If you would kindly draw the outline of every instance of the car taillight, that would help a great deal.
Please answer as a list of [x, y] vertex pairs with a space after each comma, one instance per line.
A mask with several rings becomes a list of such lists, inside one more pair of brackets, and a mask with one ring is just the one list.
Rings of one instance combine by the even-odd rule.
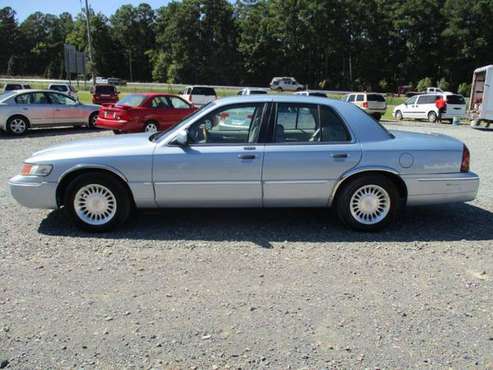
[[469, 150], [465, 144], [463, 147], [462, 159], [460, 171], [463, 172], [469, 172], [470, 166], [470, 154]]
[[192, 95], [190, 94], [188, 98], [189, 101], [192, 102]]
[[368, 102], [363, 102], [363, 108], [368, 108]]

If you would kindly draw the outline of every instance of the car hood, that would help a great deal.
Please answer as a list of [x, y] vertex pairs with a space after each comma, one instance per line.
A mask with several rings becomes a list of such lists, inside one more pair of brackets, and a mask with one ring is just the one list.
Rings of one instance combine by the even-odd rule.
[[46, 149], [35, 152], [27, 162], [49, 162], [55, 160], [62, 160], [74, 158], [80, 158], [103, 157], [152, 153], [156, 144], [149, 140], [150, 133], [140, 133], [136, 134], [128, 134], [102, 137], [94, 139], [75, 141], [65, 144], [53, 146]]

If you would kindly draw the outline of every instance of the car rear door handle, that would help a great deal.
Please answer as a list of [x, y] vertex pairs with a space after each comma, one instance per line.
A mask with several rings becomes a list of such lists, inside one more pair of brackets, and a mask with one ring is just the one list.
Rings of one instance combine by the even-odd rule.
[[343, 159], [348, 157], [348, 154], [346, 153], [336, 153], [331, 156], [335, 159]]
[[252, 154], [242, 154], [238, 155], [238, 158], [244, 160], [252, 160], [256, 158], [256, 156]]

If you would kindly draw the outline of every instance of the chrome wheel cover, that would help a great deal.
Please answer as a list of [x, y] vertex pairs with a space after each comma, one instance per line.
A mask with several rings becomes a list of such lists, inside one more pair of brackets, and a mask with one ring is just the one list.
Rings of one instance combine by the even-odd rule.
[[10, 129], [13, 133], [17, 134], [21, 134], [25, 132], [27, 128], [27, 124], [26, 123], [23, 119], [19, 118], [14, 118], [10, 123]]
[[117, 209], [117, 203], [116, 198], [112, 192], [105, 186], [98, 184], [90, 184], [80, 188], [77, 192], [74, 199], [74, 209], [78, 217], [87, 224], [96, 226], [105, 224], [112, 220], [116, 213]]
[[382, 221], [388, 214], [390, 210], [391, 204], [390, 196], [386, 190], [380, 186], [376, 185], [364, 185], [355, 191], [350, 200], [350, 210], [351, 214], [355, 220], [362, 224], [369, 225], [373, 225]]
[[154, 123], [149, 123], [145, 125], [145, 132], [151, 132], [153, 133], [158, 131], [158, 128], [156, 124]]

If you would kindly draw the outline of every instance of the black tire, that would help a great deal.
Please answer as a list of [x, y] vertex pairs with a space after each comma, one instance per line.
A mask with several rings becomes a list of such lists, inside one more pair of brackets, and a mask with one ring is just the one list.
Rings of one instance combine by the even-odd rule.
[[159, 131], [159, 123], [155, 121], [146, 121], [144, 125], [144, 131], [147, 132], [155, 132]]
[[[336, 208], [338, 216], [342, 223], [352, 229], [371, 232], [381, 230], [394, 221], [401, 207], [401, 202], [398, 190], [393, 182], [385, 176], [379, 175], [364, 175], [348, 181], [338, 193], [336, 199]], [[385, 211], [381, 212], [380, 218], [376, 218], [375, 222], [369, 224], [370, 220], [367, 223], [360, 221], [362, 217], [356, 218], [353, 206], [350, 204], [353, 200], [354, 207], [358, 208], [360, 203], [357, 202], [358, 195], [354, 195], [357, 193], [361, 194], [362, 190], [370, 188], [375, 188], [382, 197], [380, 202], [378, 201], [376, 207], [381, 207], [384, 209], [383, 203], [389, 201], [388, 207]], [[366, 201], [360, 197], [361, 202]], [[386, 192], [387, 198], [383, 197]], [[381, 193], [382, 188], [385, 193]]]
[[428, 117], [428, 121], [431, 123], [436, 123], [438, 120], [438, 116], [434, 111], [430, 111], [427, 116]]
[[98, 116], [98, 112], [93, 112], [89, 117], [88, 124], [88, 128], [92, 129], [95, 128], [96, 128], [96, 121]]
[[[78, 176], [69, 183], [64, 195], [64, 208], [69, 217], [72, 219], [76, 226], [87, 231], [98, 232], [111, 230], [125, 223], [129, 217], [132, 209], [132, 202], [127, 190], [121, 181], [111, 176], [96, 172], [88, 172]], [[99, 224], [89, 223], [78, 215], [85, 212], [82, 210], [76, 211], [74, 201], [79, 191], [88, 185], [92, 185], [106, 188], [114, 196], [115, 209], [114, 214], [105, 222]], [[88, 199], [87, 195], [84, 199]]]
[[402, 112], [398, 110], [397, 112], [396, 110], [395, 116], [396, 120], [401, 121], [403, 118]]
[[115, 135], [118, 135], [124, 133], [122, 131], [118, 130], [112, 130]]
[[9, 118], [6, 125], [6, 130], [9, 134], [17, 136], [22, 136], [26, 134], [28, 132], [29, 128], [29, 122], [26, 117], [20, 116], [14, 116], [10, 118]]
[[377, 121], [380, 121], [381, 117], [381, 114], [379, 113], [374, 113], [373, 116]]

